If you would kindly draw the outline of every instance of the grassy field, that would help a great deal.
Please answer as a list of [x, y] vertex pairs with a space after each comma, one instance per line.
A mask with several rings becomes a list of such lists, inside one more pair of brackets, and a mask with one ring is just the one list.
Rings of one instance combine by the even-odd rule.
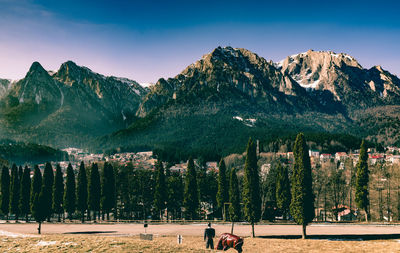
[[[209, 252], [204, 249], [204, 244], [201, 237], [192, 237], [188, 236], [183, 238], [183, 244], [178, 245], [175, 237], [168, 236], [164, 237], [155, 237], [153, 241], [148, 241], [140, 240], [137, 236], [131, 237], [100, 236], [88, 235], [44, 235], [42, 236], [14, 237], [10, 236], [0, 236], [0, 252]], [[307, 240], [295, 239], [291, 240], [275, 239], [245, 238], [245, 242], [243, 248], [244, 252], [400, 252], [400, 242], [396, 240], [374, 241], [339, 241], [317, 240]], [[226, 252], [237, 252], [231, 249]]]

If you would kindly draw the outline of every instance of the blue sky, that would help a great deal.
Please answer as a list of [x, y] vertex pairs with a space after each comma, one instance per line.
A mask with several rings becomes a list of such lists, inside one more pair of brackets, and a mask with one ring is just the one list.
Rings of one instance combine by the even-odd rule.
[[400, 3], [393, 1], [257, 1], [205, 1], [166, 1], [150, 0], [146, 1], [100, 0], [95, 1], [11, 0], [0, 0], [0, 78], [18, 79], [23, 77], [33, 61], [39, 61], [46, 69], [57, 70], [62, 63], [68, 60], [73, 60], [79, 65], [83, 65], [103, 74], [127, 77], [142, 82], [155, 82], [161, 77], [173, 77], [187, 66], [218, 46], [244, 47], [269, 60], [279, 61], [289, 55], [313, 49], [348, 53], [353, 56], [366, 68], [378, 64], [400, 77], [400, 20], [399, 15]]

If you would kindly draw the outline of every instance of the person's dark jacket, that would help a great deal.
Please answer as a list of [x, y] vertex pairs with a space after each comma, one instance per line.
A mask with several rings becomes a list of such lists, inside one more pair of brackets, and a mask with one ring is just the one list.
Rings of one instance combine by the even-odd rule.
[[213, 239], [215, 236], [215, 229], [213, 228], [209, 227], [205, 229], [204, 236], [204, 240], [209, 239]]

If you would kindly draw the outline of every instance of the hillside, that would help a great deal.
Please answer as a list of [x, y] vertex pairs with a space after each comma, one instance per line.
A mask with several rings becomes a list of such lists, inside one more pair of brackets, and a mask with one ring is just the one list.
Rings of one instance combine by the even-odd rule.
[[68, 155], [67, 153], [47, 146], [30, 143], [18, 142], [2, 139], [4, 140], [0, 140], [0, 164], [8, 161], [9, 164], [14, 163], [22, 165], [26, 163], [32, 163], [36, 164], [43, 163], [49, 161], [63, 161], [68, 160]]
[[[39, 63], [34, 63], [24, 79], [12, 83], [3, 80], [3, 97], [0, 101], [0, 135], [12, 138], [60, 147], [70, 146], [87, 147], [95, 151], [116, 150], [169, 150], [177, 156], [184, 157], [200, 153], [213, 158], [235, 152], [241, 152], [249, 136], [256, 138], [266, 147], [283, 136], [290, 136], [300, 131], [317, 134], [329, 134], [333, 139], [344, 134], [357, 138], [365, 138], [373, 143], [385, 145], [400, 144], [400, 137], [398, 133], [400, 100], [400, 79], [379, 66], [364, 69], [355, 58], [346, 54], [327, 51], [310, 51], [290, 56], [277, 63], [269, 61], [246, 49], [227, 47], [219, 47], [189, 66], [175, 77], [166, 79], [162, 78], [148, 89], [129, 79], [104, 76], [69, 61], [63, 64], [57, 72], [52, 74], [43, 69]], [[342, 148], [352, 148], [346, 144]]]
[[147, 90], [134, 81], [125, 78], [107, 77], [96, 73], [85, 67], [79, 66], [69, 61], [61, 65], [56, 73], [50, 74], [37, 62], [33, 63], [29, 71], [24, 78], [11, 85], [0, 102], [0, 121], [1, 125], [0, 134], [4, 137], [61, 147], [74, 146], [82, 146], [97, 137], [128, 126], [136, 119], [135, 114], [142, 97], [146, 94]]

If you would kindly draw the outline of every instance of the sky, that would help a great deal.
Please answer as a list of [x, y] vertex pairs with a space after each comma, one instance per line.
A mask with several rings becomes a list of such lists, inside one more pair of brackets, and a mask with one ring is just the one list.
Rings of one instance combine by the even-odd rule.
[[189, 65], [219, 46], [229, 46], [249, 49], [268, 60], [279, 61], [290, 55], [310, 50], [329, 50], [339, 53], [346, 53], [356, 58], [363, 67], [369, 68], [377, 64], [400, 77], [400, 1], [349, 1], [300, 1], [288, 0], [284, 1], [190, 0], [161, 1], [157, 0], [115, 0], [111, 1], [101, 0], [73, 0], [65, 1], [43, 0], [0, 0], [0, 78], [19, 79], [24, 77], [33, 61], [39, 61], [46, 70], [57, 70], [63, 62], [70, 60], [105, 75], [111, 75], [130, 78], [141, 83], [155, 82], [160, 78], [174, 77]]

